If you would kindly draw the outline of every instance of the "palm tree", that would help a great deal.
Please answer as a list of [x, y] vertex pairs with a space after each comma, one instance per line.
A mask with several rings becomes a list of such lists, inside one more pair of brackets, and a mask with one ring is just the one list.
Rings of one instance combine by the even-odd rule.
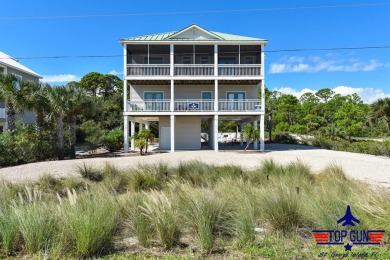
[[382, 98], [384, 99], [379, 99], [372, 104], [372, 108], [376, 117], [380, 118], [384, 118], [386, 122], [389, 129], [390, 129], [390, 98]]
[[57, 124], [57, 138], [58, 160], [64, 160], [64, 136], [63, 121], [65, 114], [67, 110], [67, 92], [64, 86], [57, 87], [53, 87], [48, 89], [48, 100], [51, 108], [51, 112], [49, 114], [50, 117], [55, 117]]
[[243, 130], [244, 138], [248, 139], [247, 146], [246, 144], [245, 151], [246, 151], [251, 143], [257, 138], [259, 138], [259, 131], [255, 129], [253, 125], [249, 123], [248, 123], [244, 126]]
[[34, 112], [35, 116], [35, 121], [37, 137], [39, 140], [41, 137], [42, 129], [44, 125], [45, 119], [44, 121], [45, 115], [49, 112], [50, 108], [47, 92], [48, 93], [50, 87], [48, 84], [44, 84], [36, 82], [28, 81], [23, 81], [21, 85], [21, 93], [25, 102], [20, 105], [25, 109]]
[[16, 123], [16, 113], [22, 110], [20, 105], [21, 101], [20, 88], [20, 81], [15, 75], [11, 74], [3, 75], [5, 74], [0, 74], [0, 100], [4, 100], [6, 109], [7, 121], [8, 131], [9, 129], [12, 133], [15, 129]]
[[69, 140], [71, 151], [71, 158], [74, 159], [76, 158], [75, 152], [76, 136], [77, 116], [83, 112], [92, 110], [93, 106], [93, 101], [84, 89], [83, 89], [76, 84], [69, 84], [65, 86], [65, 89], [67, 97], [66, 102], [67, 103], [66, 108], [65, 114], [69, 124], [69, 130], [70, 134], [69, 136]]

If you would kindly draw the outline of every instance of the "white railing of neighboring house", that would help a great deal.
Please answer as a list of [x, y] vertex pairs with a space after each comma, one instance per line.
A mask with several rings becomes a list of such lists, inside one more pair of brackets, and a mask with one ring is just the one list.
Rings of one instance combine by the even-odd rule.
[[222, 99], [224, 100], [219, 100], [219, 102], [218, 107], [219, 111], [262, 111], [261, 105], [261, 101], [256, 99], [250, 99], [236, 100], [232, 100]]
[[175, 64], [174, 67], [174, 75], [179, 76], [213, 76], [214, 74], [214, 65], [212, 64]]
[[214, 101], [212, 100], [189, 99], [187, 99], [189, 100], [187, 100], [181, 99], [175, 100], [174, 105], [175, 111], [186, 111], [190, 112], [205, 111], [213, 111], [214, 109]]
[[218, 75], [221, 76], [260, 76], [261, 74], [261, 64], [239, 64], [241, 65], [235, 64], [219, 64], [218, 67]]
[[170, 65], [168, 64], [128, 64], [127, 67], [127, 76], [169, 76], [170, 74]]
[[0, 119], [5, 119], [5, 108], [0, 108]]
[[[127, 64], [127, 76], [170, 76], [170, 64]], [[218, 76], [261, 76], [261, 64], [218, 64]], [[174, 76], [214, 76], [214, 64], [174, 64]]]
[[170, 100], [165, 99], [163, 100], [158, 100], [138, 101], [129, 101], [128, 104], [128, 111], [129, 111], [142, 112], [140, 111], [147, 112], [166, 111], [170, 111]]
[[[260, 100], [254, 99], [232, 100], [223, 99], [218, 101], [218, 111], [232, 111], [230, 112], [239, 111], [262, 111], [261, 102]], [[170, 112], [170, 100], [164, 99], [165, 100], [132, 101], [128, 101], [128, 112]], [[193, 112], [210, 111], [214, 111], [214, 100], [188, 99], [179, 99], [174, 101], [174, 111]]]

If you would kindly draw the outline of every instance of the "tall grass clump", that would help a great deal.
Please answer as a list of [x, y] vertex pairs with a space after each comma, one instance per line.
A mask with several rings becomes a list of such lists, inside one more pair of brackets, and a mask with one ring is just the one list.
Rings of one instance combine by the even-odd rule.
[[217, 233], [222, 232], [224, 227], [223, 223], [226, 218], [227, 214], [225, 211], [226, 207], [225, 201], [220, 198], [214, 191], [204, 188], [195, 189], [190, 186], [184, 186], [179, 193], [179, 205], [186, 225], [192, 228], [195, 232], [199, 247], [202, 254], [208, 254], [212, 251]]
[[282, 182], [275, 182], [275, 183], [262, 191], [261, 200], [261, 205], [263, 212], [264, 221], [269, 223], [274, 230], [281, 231], [285, 234], [295, 230], [301, 226], [305, 223], [305, 217], [302, 206], [300, 196], [296, 193], [296, 189]]
[[6, 206], [2, 206], [0, 209], [0, 252], [5, 255], [9, 255], [9, 254], [14, 252], [20, 247], [19, 242], [20, 244], [19, 222], [18, 218], [14, 211], [12, 207]]
[[19, 205], [14, 208], [16, 215], [18, 219], [19, 228], [23, 241], [25, 247], [25, 251], [30, 254], [38, 253], [43, 250], [47, 251], [52, 245], [55, 240], [58, 230], [58, 220], [54, 210], [55, 207], [51, 207], [51, 206], [42, 202], [37, 202], [24, 205]]
[[161, 245], [168, 249], [179, 243], [181, 232], [178, 222], [178, 213], [177, 206], [172, 203], [172, 202], [163, 192], [151, 191], [148, 195], [148, 199], [144, 202], [144, 206], [142, 208], [145, 214], [150, 218], [150, 222], [152, 226]]
[[83, 163], [83, 165], [77, 167], [78, 171], [82, 177], [86, 179], [91, 181], [98, 182], [102, 181], [104, 177], [103, 173], [99, 170], [95, 168], [91, 165], [87, 165], [86, 163]]
[[74, 190], [72, 191], [68, 190], [68, 197], [67, 201], [63, 201], [60, 199], [61, 206], [59, 207], [62, 220], [68, 231], [68, 236], [70, 240], [71, 249], [72, 254], [77, 257], [88, 257], [101, 254], [111, 249], [114, 232], [116, 228], [117, 208], [113, 199], [106, 190], [98, 189], [93, 191], [78, 195]]
[[141, 245], [146, 245], [150, 237], [152, 232], [153, 232], [152, 227], [151, 219], [145, 214], [142, 208], [144, 204], [145, 196], [144, 194], [136, 193], [130, 197], [130, 199], [126, 201], [130, 205], [128, 208], [126, 214], [127, 215], [126, 224], [130, 229], [130, 231], [136, 235], [138, 240]]
[[226, 179], [228, 180], [223, 180], [217, 188], [221, 190], [229, 203], [229, 225], [230, 233], [234, 236], [236, 243], [239, 247], [249, 246], [253, 245], [256, 239], [256, 234], [255, 230], [257, 218], [260, 214], [261, 209], [258, 204], [259, 191], [249, 182], [247, 182], [242, 179]]
[[122, 194], [126, 192], [130, 187], [130, 179], [129, 175], [124, 172], [120, 171], [114, 166], [107, 162], [105, 164], [102, 172], [103, 176], [103, 183], [107, 188], [116, 193]]

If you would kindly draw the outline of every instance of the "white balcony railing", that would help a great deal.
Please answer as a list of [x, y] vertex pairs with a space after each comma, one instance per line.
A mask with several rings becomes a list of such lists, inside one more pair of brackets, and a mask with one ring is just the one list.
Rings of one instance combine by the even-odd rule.
[[214, 75], [214, 65], [212, 64], [178, 64], [174, 65], [174, 75], [181, 76], [210, 76]]
[[221, 65], [222, 64], [218, 65], [218, 75], [221, 76], [260, 76], [261, 74], [261, 65], [259, 64], [243, 64], [239, 65], [235, 64], [227, 64]]
[[192, 112], [201, 111], [214, 111], [214, 101], [212, 100], [206, 100], [192, 99], [190, 100], [175, 100], [174, 105], [175, 111], [194, 111]]
[[[170, 64], [128, 64], [127, 67], [127, 76], [133, 76], [137, 77], [142, 76], [170, 76]], [[218, 64], [218, 76], [261, 76], [261, 64]], [[214, 64], [174, 64], [174, 76], [214, 76]]]
[[127, 66], [127, 76], [169, 76], [170, 74], [170, 65], [168, 64], [132, 64]]
[[218, 107], [219, 111], [260, 111], [262, 110], [261, 106], [261, 102], [260, 100], [252, 99], [254, 100], [248, 99], [244, 99], [246, 100], [219, 100]]
[[0, 108], [0, 119], [5, 119], [5, 108]]
[[[232, 112], [237, 111], [249, 112], [254, 111], [262, 111], [261, 102], [260, 100], [252, 99], [247, 99], [243, 100], [219, 100], [218, 105], [218, 111]], [[128, 101], [128, 112], [166, 112], [171, 111], [170, 100], [165, 99], [163, 100], [137, 101]], [[181, 99], [182, 100], [174, 100], [174, 111], [196, 112], [209, 111], [214, 111], [214, 100], [210, 100], [192, 99], [185, 100]]]
[[170, 100], [160, 100], [140, 101], [129, 101], [128, 104], [128, 111], [133, 111], [138, 112], [142, 111], [147, 112], [152, 112], [161, 111], [159, 112], [166, 111], [170, 111]]

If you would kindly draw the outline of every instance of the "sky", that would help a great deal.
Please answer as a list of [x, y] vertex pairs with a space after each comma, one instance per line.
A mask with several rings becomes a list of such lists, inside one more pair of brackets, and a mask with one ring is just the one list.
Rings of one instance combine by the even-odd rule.
[[[118, 43], [120, 38], [180, 30], [192, 24], [196, 24], [208, 30], [267, 39], [265, 68], [266, 74], [266, 84], [269, 89], [299, 96], [306, 92], [329, 88], [340, 94], [358, 93], [366, 103], [371, 103], [379, 98], [390, 97], [390, 0], [247, 0], [243, 1], [233, 0], [152, 0], [148, 1], [110, 0], [64, 0], [60, 1], [38, 0], [20, 0], [16, 1], [2, 1], [0, 8], [0, 51], [17, 58], [23, 64], [43, 76], [43, 80], [53, 85], [64, 84], [68, 81], [78, 80], [84, 75], [92, 71], [115, 74], [123, 78], [122, 46]], [[82, 58], [74, 56], [114, 56], [118, 57]], [[354, 47], [384, 47], [358, 49]], [[39, 58], [55, 56], [59, 58]]]

